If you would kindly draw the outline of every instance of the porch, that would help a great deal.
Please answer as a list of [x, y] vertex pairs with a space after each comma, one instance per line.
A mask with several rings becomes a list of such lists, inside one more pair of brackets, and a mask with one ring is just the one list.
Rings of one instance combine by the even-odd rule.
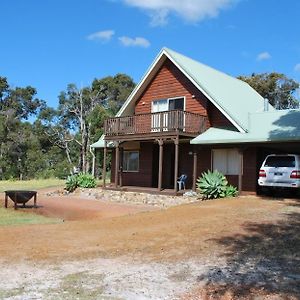
[[[108, 148], [105, 140], [102, 177], [103, 177], [103, 187], [109, 189], [115, 190], [145, 192], [155, 194], [178, 195], [183, 194], [184, 191], [179, 191], [178, 181], [178, 177], [183, 174], [187, 174], [187, 180], [185, 186], [187, 190], [190, 189], [196, 190], [197, 168], [197, 153], [196, 148], [189, 144], [189, 140], [173, 136], [175, 137], [142, 141], [126, 142], [114, 142], [114, 148]], [[108, 153], [111, 153], [111, 180], [110, 184], [106, 185], [106, 165], [108, 158]], [[132, 166], [138, 165], [136, 169], [128, 169], [128, 164], [125, 160], [130, 153], [139, 158], [137, 163], [132, 162]]]

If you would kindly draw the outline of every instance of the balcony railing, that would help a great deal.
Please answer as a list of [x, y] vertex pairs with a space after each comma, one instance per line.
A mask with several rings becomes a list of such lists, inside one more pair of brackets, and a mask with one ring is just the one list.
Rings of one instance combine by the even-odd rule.
[[168, 111], [153, 113], [143, 114], [139, 114], [131, 116], [110, 118], [104, 121], [104, 132], [106, 136], [118, 136], [138, 134], [147, 134], [161, 132], [171, 132], [195, 134], [199, 134], [205, 131], [207, 127], [207, 117], [199, 114], [178, 110], [171, 110], [173, 111]]

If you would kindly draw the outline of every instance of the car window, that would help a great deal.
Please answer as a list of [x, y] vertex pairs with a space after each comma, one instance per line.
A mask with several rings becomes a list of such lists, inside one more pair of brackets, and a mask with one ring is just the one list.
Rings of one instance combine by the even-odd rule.
[[295, 167], [295, 157], [291, 156], [269, 156], [266, 161], [264, 166], [267, 167]]

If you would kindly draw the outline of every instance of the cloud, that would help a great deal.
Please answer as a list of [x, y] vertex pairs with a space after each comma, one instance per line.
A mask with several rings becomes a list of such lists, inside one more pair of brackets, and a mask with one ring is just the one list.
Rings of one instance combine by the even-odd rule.
[[129, 47], [139, 47], [148, 48], [150, 46], [150, 42], [146, 39], [142, 37], [131, 38], [126, 36], [121, 36], [123, 37], [119, 37], [119, 40], [124, 46]]
[[107, 42], [112, 38], [115, 33], [115, 31], [113, 30], [104, 30], [106, 31], [101, 31], [93, 33], [87, 36], [87, 38], [88, 40], [97, 41]]
[[261, 61], [271, 59], [271, 56], [269, 52], [263, 52], [258, 54], [256, 59], [258, 60], [256, 61]]
[[192, 22], [198, 22], [203, 20], [207, 18], [211, 18], [219, 16], [220, 11], [239, 1], [240, 0], [154, 0], [150, 1], [140, 0], [122, 0], [125, 4], [142, 9], [148, 12], [151, 17], [151, 24], [155, 26], [164, 25], [168, 22], [168, 17], [170, 13], [174, 13], [179, 16], [185, 20]]
[[294, 71], [299, 72], [300, 72], [300, 63], [296, 64], [294, 67]]

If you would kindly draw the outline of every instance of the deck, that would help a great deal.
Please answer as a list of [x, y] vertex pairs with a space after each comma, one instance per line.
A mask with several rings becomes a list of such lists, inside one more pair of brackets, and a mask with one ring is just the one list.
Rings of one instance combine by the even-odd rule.
[[154, 113], [138, 114], [131, 116], [109, 118], [105, 120], [104, 127], [105, 140], [115, 139], [117, 137], [121, 137], [134, 138], [138, 136], [149, 136], [176, 135], [180, 134], [190, 136], [196, 136], [203, 132], [207, 129], [207, 117], [202, 115], [180, 110], [174, 110], [168, 111]]

